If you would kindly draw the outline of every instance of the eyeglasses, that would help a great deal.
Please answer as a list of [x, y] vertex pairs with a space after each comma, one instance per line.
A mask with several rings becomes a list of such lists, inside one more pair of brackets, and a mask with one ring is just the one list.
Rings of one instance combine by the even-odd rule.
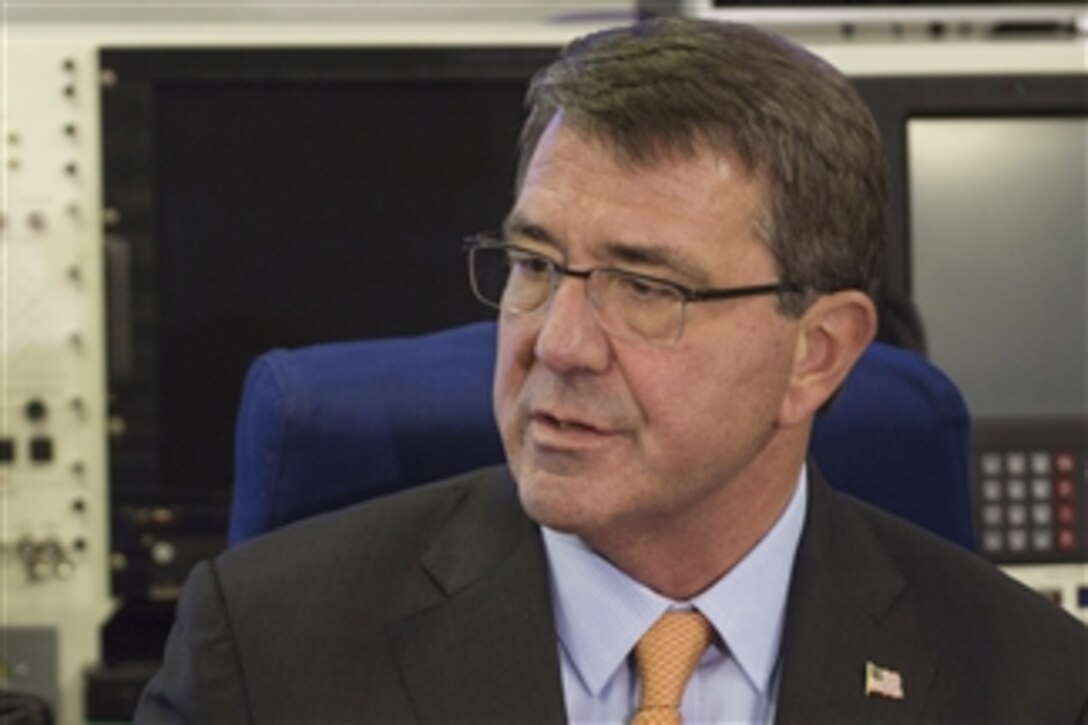
[[588, 298], [598, 323], [614, 338], [666, 346], [676, 343], [683, 333], [686, 304], [772, 294], [801, 293], [802, 289], [795, 284], [784, 282], [729, 288], [692, 289], [677, 283], [609, 267], [597, 267], [581, 270], [569, 268], [543, 254], [510, 244], [489, 235], [475, 235], [464, 240], [468, 249], [470, 282], [475, 296], [486, 305], [501, 311], [513, 313], [531, 313], [545, 307], [550, 301], [564, 276], [586, 281]]

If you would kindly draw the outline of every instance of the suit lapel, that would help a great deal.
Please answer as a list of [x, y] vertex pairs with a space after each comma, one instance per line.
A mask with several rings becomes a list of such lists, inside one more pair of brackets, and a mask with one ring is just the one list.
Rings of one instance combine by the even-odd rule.
[[[931, 640], [911, 602], [904, 580], [866, 520], [833, 493], [811, 463], [809, 470], [813, 472], [809, 510], [794, 569], [783, 639], [782, 672], [776, 722], [919, 722], [922, 712], [937, 669], [937, 644]], [[885, 686], [867, 694], [866, 664], [881, 668]], [[898, 698], [888, 679], [901, 681], [902, 696]]]
[[512, 480], [506, 472], [490, 475], [486, 484], [475, 487], [441, 527], [420, 563], [442, 593], [435, 603], [395, 624], [391, 636], [402, 676], [421, 722], [446, 721], [479, 722], [563, 722], [565, 717], [544, 552], [538, 528], [522, 514]]
[[[430, 604], [393, 625], [390, 635], [401, 674], [420, 721], [509, 722], [564, 722], [565, 716], [544, 552], [538, 528], [522, 514], [511, 478], [505, 472], [492, 474], [468, 494], [441, 527], [421, 559], [421, 566], [440, 592]], [[937, 645], [919, 620], [902, 577], [866, 520], [833, 493], [810, 463], [812, 485], [805, 528], [795, 564], [784, 631], [776, 722], [919, 722], [938, 667]], [[901, 679], [903, 698], [865, 692], [867, 663]]]

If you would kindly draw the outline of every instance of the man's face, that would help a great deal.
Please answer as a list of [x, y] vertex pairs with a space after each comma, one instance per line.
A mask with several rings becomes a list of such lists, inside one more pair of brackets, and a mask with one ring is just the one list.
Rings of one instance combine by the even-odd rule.
[[[732, 480], [757, 476], [777, 429], [776, 418], [789, 381], [798, 323], [778, 313], [774, 295], [688, 305], [683, 336], [669, 348], [611, 338], [596, 322], [583, 280], [564, 277], [549, 305], [531, 314], [502, 313], [493, 405], [524, 508], [539, 523], [592, 538], [596, 535], [638, 530], [646, 525], [680, 525], [701, 507], [722, 506]], [[619, 164], [610, 149], [565, 127], [558, 116], [541, 140], [531, 160], [508, 225], [511, 242], [541, 252], [576, 269], [607, 265], [671, 280], [693, 288], [762, 284], [778, 280], [773, 257], [755, 235], [754, 219], [766, 190], [739, 165], [707, 152], [686, 160], [666, 159], [648, 169]]]

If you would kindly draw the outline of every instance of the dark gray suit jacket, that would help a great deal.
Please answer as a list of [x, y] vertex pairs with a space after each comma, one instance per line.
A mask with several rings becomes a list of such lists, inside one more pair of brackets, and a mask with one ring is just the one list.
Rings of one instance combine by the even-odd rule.
[[[522, 512], [508, 471], [497, 467], [306, 521], [246, 543], [195, 569], [180, 600], [163, 668], [143, 692], [137, 722], [465, 722], [563, 722], [565, 718], [544, 553], [539, 530]], [[830, 490], [816, 473], [788, 602], [777, 722], [882, 722], [1067, 723], [1088, 721], [1088, 628], [976, 557]], [[902, 678], [902, 700], [864, 694], [866, 661], [896, 671]]]

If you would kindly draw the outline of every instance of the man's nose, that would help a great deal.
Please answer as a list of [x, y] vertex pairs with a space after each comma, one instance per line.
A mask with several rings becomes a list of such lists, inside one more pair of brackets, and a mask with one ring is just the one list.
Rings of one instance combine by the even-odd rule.
[[559, 373], [566, 373], [578, 370], [601, 372], [607, 368], [610, 354], [610, 346], [607, 335], [599, 323], [589, 295], [585, 280], [567, 277], [560, 280], [543, 312], [543, 320], [534, 349], [536, 357], [549, 368]]

